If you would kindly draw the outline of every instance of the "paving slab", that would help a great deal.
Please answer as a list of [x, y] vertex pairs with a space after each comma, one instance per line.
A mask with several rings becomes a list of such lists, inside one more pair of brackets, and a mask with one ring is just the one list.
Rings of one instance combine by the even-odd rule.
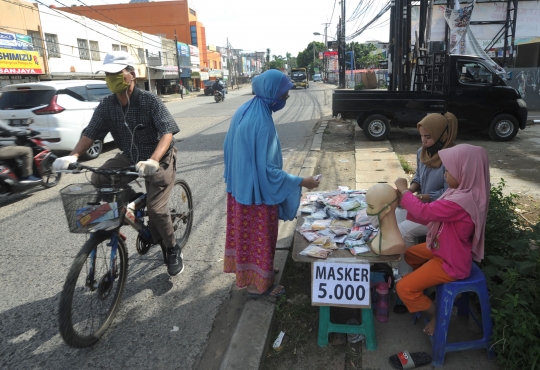
[[403, 171], [402, 167], [398, 159], [394, 158], [395, 159], [375, 160], [361, 160], [357, 161], [356, 166], [356, 173], [366, 171]]

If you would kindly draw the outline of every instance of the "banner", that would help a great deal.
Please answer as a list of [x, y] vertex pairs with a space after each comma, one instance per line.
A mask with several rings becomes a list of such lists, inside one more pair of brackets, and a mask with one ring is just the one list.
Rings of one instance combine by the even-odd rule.
[[460, 9], [459, 2], [456, 0], [455, 5], [455, 9], [446, 8], [444, 14], [446, 20], [450, 29], [450, 53], [465, 54], [466, 44], [466, 36], [473, 9], [474, 9], [474, 0], [471, 5], [461, 8]]
[[0, 49], [0, 74], [13, 74], [17, 75], [24, 74], [43, 74], [39, 59], [39, 53], [35, 51], [26, 51], [10, 49]]
[[33, 48], [32, 39], [30, 35], [15, 34], [13, 33], [0, 32], [0, 48], [7, 49], [24, 50], [31, 51], [35, 50]]

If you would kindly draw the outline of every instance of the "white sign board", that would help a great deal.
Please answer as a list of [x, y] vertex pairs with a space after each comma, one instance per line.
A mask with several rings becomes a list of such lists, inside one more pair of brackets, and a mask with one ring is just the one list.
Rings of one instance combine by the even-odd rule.
[[326, 305], [333, 306], [369, 308], [371, 304], [370, 297], [370, 264], [347, 263], [313, 262], [312, 279], [312, 305], [318, 306], [322, 306]]

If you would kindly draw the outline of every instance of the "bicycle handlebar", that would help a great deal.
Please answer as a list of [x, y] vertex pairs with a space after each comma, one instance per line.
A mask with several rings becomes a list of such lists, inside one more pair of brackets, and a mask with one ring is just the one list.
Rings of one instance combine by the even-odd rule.
[[87, 166], [76, 162], [68, 165], [68, 170], [60, 170], [55, 172], [76, 173], [80, 173], [83, 169], [100, 175], [112, 176], [117, 175], [129, 175], [140, 176], [139, 172], [135, 172], [136, 170], [135, 166], [130, 166], [119, 168], [112, 169], [112, 168], [107, 169], [95, 167]]

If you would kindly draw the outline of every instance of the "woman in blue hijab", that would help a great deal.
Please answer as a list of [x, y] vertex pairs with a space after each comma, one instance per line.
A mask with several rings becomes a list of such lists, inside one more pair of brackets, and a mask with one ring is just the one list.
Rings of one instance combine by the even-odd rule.
[[270, 296], [276, 297], [284, 293], [284, 288], [275, 284], [275, 275], [273, 265], [279, 220], [294, 220], [299, 204], [302, 186], [311, 189], [318, 186], [320, 182], [311, 177], [302, 178], [284, 172], [280, 142], [271, 115], [285, 106], [289, 91], [293, 86], [288, 77], [278, 70], [268, 70], [252, 81], [252, 88], [255, 94], [254, 98], [241, 106], [233, 116], [224, 144], [224, 160], [225, 164], [224, 177], [227, 187], [227, 233], [225, 250], [224, 273], [236, 273], [236, 283], [239, 288], [247, 287], [248, 295], [253, 297]]

